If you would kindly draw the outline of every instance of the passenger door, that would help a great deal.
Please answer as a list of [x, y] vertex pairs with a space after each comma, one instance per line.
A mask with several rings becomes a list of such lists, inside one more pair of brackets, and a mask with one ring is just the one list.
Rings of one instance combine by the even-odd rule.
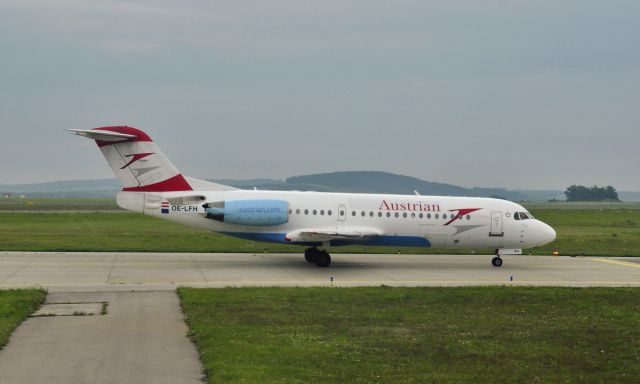
[[491, 225], [490, 230], [489, 237], [504, 237], [502, 211], [491, 211]]

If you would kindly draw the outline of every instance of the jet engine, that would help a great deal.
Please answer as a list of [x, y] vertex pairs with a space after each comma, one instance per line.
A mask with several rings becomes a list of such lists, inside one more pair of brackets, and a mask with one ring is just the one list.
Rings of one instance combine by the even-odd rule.
[[273, 226], [287, 223], [289, 218], [289, 205], [288, 201], [282, 200], [224, 200], [226, 201], [212, 202], [203, 205], [207, 218], [230, 224], [257, 226]]

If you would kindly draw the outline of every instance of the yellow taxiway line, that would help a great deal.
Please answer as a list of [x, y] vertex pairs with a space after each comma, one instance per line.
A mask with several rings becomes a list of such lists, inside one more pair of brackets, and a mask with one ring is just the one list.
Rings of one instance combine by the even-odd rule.
[[615, 259], [614, 259], [593, 258], [592, 260], [607, 263], [623, 266], [635, 268], [640, 268], [640, 264], [639, 264], [628, 262], [623, 261]]

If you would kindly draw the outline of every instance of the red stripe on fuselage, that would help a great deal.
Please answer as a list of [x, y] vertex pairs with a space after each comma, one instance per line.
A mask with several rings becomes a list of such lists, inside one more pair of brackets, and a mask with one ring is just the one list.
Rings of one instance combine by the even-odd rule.
[[458, 211], [458, 213], [454, 216], [453, 216], [451, 220], [444, 224], [446, 226], [450, 224], [454, 221], [460, 219], [464, 216], [473, 212], [480, 210], [482, 208], [465, 208], [461, 209], [457, 209], [449, 210], [451, 212]]
[[160, 192], [183, 191], [192, 191], [193, 189], [182, 175], [179, 174], [175, 176], [163, 181], [156, 183], [144, 186], [133, 187], [123, 188], [123, 191], [128, 192]]

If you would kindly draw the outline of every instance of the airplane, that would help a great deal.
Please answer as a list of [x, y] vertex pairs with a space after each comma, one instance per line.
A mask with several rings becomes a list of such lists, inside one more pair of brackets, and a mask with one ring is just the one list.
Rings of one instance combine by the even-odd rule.
[[496, 249], [491, 265], [498, 267], [503, 265], [502, 255], [520, 255], [524, 249], [545, 245], [555, 240], [556, 232], [552, 227], [535, 218], [521, 205], [506, 200], [490, 198], [409, 195], [252, 190], [245, 190], [185, 176], [177, 169], [144, 131], [128, 126], [107, 126], [88, 130], [69, 129], [73, 133], [95, 141], [123, 187], [117, 195], [117, 204], [124, 209], [248, 240], [306, 246], [304, 253], [305, 260], [319, 267], [327, 267], [331, 264], [330, 247], [349, 245], [432, 247], [446, 249]]

